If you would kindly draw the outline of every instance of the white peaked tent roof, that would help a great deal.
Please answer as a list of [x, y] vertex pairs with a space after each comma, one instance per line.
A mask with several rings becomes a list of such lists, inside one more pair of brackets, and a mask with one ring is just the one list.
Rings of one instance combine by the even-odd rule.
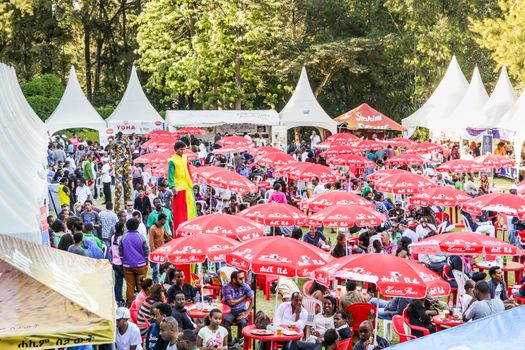
[[100, 131], [104, 130], [106, 126], [105, 122], [88, 100], [81, 88], [77, 78], [75, 68], [72, 66], [70, 70], [70, 76], [66, 88], [58, 106], [50, 117], [45, 121], [50, 133], [52, 134], [60, 130], [72, 128], [88, 128]]
[[303, 66], [299, 80], [292, 96], [284, 108], [279, 114], [280, 124], [287, 127], [311, 126], [323, 128], [329, 130], [334, 134], [337, 130], [337, 124], [322, 108], [315, 97], [310, 86], [305, 68]]
[[462, 99], [466, 91], [469, 84], [462, 72], [455, 56], [453, 56], [445, 74], [438, 86], [428, 100], [418, 110], [408, 117], [402, 120], [402, 125], [408, 127], [418, 127], [416, 126], [428, 127], [430, 122], [435, 120], [439, 121], [444, 116], [450, 113]]
[[503, 117], [506, 113], [515, 103], [517, 99], [516, 93], [508, 76], [506, 67], [504, 65], [501, 70], [499, 78], [490, 98], [484, 106], [481, 112], [481, 116], [472, 124], [472, 127], [487, 128], [501, 128], [501, 126], [505, 124], [505, 120]]
[[524, 134], [525, 132], [525, 88], [520, 96], [514, 104], [505, 114], [502, 118], [502, 122], [500, 123], [499, 127], [503, 129], [513, 130], [518, 132], [518, 134]]
[[133, 65], [130, 77], [127, 87], [121, 100], [113, 112], [107, 120], [109, 122], [129, 121], [152, 122], [160, 121], [163, 122], [162, 118], [149, 101], [143, 90], [137, 75], [135, 67]]
[[466, 128], [471, 126], [473, 121], [479, 118], [482, 109], [488, 100], [489, 97], [483, 84], [481, 76], [478, 67], [475, 67], [470, 84], [463, 98], [452, 112], [439, 120], [430, 120], [429, 128], [434, 131], [454, 131], [459, 134], [464, 134]]

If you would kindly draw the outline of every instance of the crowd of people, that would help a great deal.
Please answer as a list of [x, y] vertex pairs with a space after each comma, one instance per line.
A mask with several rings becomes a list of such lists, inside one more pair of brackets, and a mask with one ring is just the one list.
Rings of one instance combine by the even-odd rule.
[[[120, 306], [117, 310], [117, 348], [138, 350], [177, 349], [224, 349], [242, 345], [241, 330], [249, 324], [253, 307], [254, 289], [243, 272], [233, 271], [221, 289], [222, 301], [232, 309], [226, 316], [218, 309], [212, 310], [204, 320], [192, 319], [184, 306], [197, 302], [199, 297], [197, 288], [185, 281], [184, 271], [168, 263], [163, 265], [149, 262], [149, 253], [174, 238], [178, 223], [174, 221], [173, 199], [177, 194], [168, 178], [153, 177], [139, 164], [133, 164], [124, 179], [132, 184], [131, 198], [114, 198], [114, 188], [117, 167], [110, 144], [105, 146], [76, 137], [57, 136], [50, 142], [48, 152], [49, 182], [57, 184], [60, 208], [56, 214], [48, 217], [51, 245], [55, 248], [96, 259], [110, 259], [115, 275], [115, 300]], [[316, 177], [309, 183], [300, 181], [292, 182], [273, 176], [274, 169], [262, 167], [249, 152], [221, 155], [213, 152], [222, 136], [218, 135], [209, 144], [192, 136], [191, 149], [196, 155], [195, 166], [211, 165], [224, 167], [235, 171], [256, 183], [267, 182], [269, 186], [260, 186], [258, 192], [240, 196], [230, 191], [199, 184], [191, 187], [196, 205], [196, 215], [215, 213], [235, 214], [252, 205], [265, 202], [287, 203], [294, 206], [312, 196], [329, 191], [353, 191], [374, 204], [377, 211], [386, 215], [389, 221], [379, 226], [338, 230], [334, 243], [324, 228], [276, 227], [267, 234], [288, 236], [325, 249], [334, 257], [371, 253], [390, 254], [403, 258], [416, 260], [443, 276], [452, 286], [457, 288], [454, 271], [464, 273], [468, 279], [465, 285], [466, 294], [459, 300], [465, 320], [474, 320], [516, 305], [506, 286], [499, 266], [492, 266], [488, 274], [473, 271], [471, 258], [457, 255], [412, 255], [409, 244], [454, 228], [447, 214], [439, 207], [409, 206], [399, 198], [392, 198], [374, 189], [374, 181], [367, 179], [367, 175], [385, 168], [385, 160], [400, 154], [397, 147], [387, 146], [382, 150], [365, 152], [366, 157], [375, 162], [376, 167], [354, 172], [346, 172], [336, 183], [322, 183]], [[411, 324], [435, 331], [430, 318], [449, 305], [429, 297], [416, 300], [397, 298], [386, 301], [367, 297], [375, 294], [373, 288], [366, 294], [357, 291], [358, 285], [355, 281], [346, 281], [346, 293], [335, 299], [327, 288], [314, 282], [305, 296], [318, 299], [323, 306], [316, 316], [309, 336], [302, 341], [284, 345], [301, 349], [334, 348], [338, 341], [351, 338], [352, 315], [344, 310], [352, 304], [366, 302], [377, 305], [380, 319], [389, 319], [406, 311]], [[282, 301], [274, 316], [274, 322], [305, 329], [307, 313], [302, 305], [303, 295], [293, 281], [281, 279], [279, 285]], [[478, 186], [472, 176], [446, 175], [436, 172], [431, 163], [420, 167], [400, 167], [431, 177], [441, 186], [454, 186], [474, 197], [492, 191], [488, 178], [482, 175]], [[326, 160], [315, 146], [322, 140], [314, 131], [309, 142], [291, 143], [286, 151], [298, 161], [326, 164]], [[494, 236], [497, 228], [497, 215], [489, 212], [477, 217], [462, 211], [463, 217], [471, 231]], [[360, 326], [355, 349], [386, 348], [389, 342], [379, 336], [373, 337], [373, 324], [365, 320]], [[146, 151], [140, 146], [147, 140], [137, 135], [126, 137], [131, 162]], [[517, 218], [508, 218], [508, 240], [521, 247], [517, 232], [525, 226], [525, 222]], [[432, 153], [433, 165], [458, 157], [458, 146], [451, 145], [442, 152]], [[525, 286], [513, 290], [514, 296], [525, 296]], [[102, 199], [101, 209], [94, 205]]]

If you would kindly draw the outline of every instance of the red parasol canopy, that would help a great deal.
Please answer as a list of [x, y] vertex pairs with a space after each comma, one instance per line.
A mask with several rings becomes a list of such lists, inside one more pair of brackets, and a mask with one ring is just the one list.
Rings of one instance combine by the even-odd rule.
[[425, 154], [433, 152], [440, 152], [443, 150], [442, 146], [435, 143], [429, 142], [425, 142], [421, 143], [418, 143], [408, 147], [407, 151], [405, 152], [410, 153], [414, 153]]
[[140, 147], [151, 150], [156, 150], [162, 148], [167, 150], [169, 149], [173, 149], [173, 145], [179, 140], [176, 136], [173, 136], [169, 137], [156, 137], [149, 140], [143, 143]]
[[285, 153], [282, 149], [270, 146], [265, 146], [257, 148], [251, 150], [251, 152], [254, 154], [258, 156], [260, 156], [272, 153]]
[[326, 166], [321, 165], [313, 163], [305, 162], [298, 163], [300, 164], [292, 163], [291, 164], [295, 165], [295, 168], [288, 172], [291, 179], [293, 179], [302, 181], [311, 182], [314, 177], [318, 177], [319, 181], [324, 183], [329, 182], [335, 182], [338, 177], [337, 173], [333, 170]]
[[347, 129], [356, 129], [389, 130], [406, 131], [407, 129], [380, 112], [376, 110], [367, 104], [363, 103], [357, 107], [333, 119], [340, 124], [347, 123]]
[[414, 194], [419, 193], [427, 189], [438, 186], [436, 183], [420, 175], [409, 172], [405, 173], [400, 173], [391, 175], [383, 178], [379, 180], [375, 183], [375, 190], [387, 192], [397, 194]]
[[358, 141], [359, 137], [350, 133], [337, 133], [328, 137], [326, 140], [328, 142], [332, 145], [347, 145], [354, 141]]
[[295, 207], [287, 204], [277, 203], [267, 203], [263, 204], [259, 204], [248, 208], [238, 214], [242, 216], [261, 224], [269, 226], [300, 226], [304, 224], [306, 217], [304, 213]]
[[273, 168], [297, 162], [292, 156], [282, 152], [275, 152], [273, 153], [269, 153], [255, 157], [255, 163], [259, 164], [265, 167], [273, 167]]
[[218, 149], [214, 149], [212, 152], [215, 154], [225, 154], [240, 153], [244, 152], [249, 151], [251, 150], [250, 146], [230, 146], [226, 147], [223, 147]]
[[416, 154], [402, 154], [386, 160], [384, 164], [395, 165], [402, 165], [419, 166], [429, 162], [429, 160], [425, 159], [420, 156]]
[[290, 238], [278, 237], [263, 237], [241, 243], [229, 252], [226, 256], [226, 263], [234, 267], [245, 271], [250, 270], [257, 274], [266, 274], [291, 277], [309, 277], [316, 268], [324, 265], [333, 259], [330, 255], [314, 245]]
[[455, 255], [480, 255], [484, 254], [493, 255], [507, 255], [505, 256], [521, 255], [521, 251], [516, 247], [508, 243], [493, 237], [471, 232], [451, 232], [446, 234], [436, 235], [424, 239], [419, 242], [410, 245], [410, 249], [412, 253], [421, 254], [438, 254], [445, 253]]
[[331, 206], [338, 205], [357, 205], [366, 208], [375, 209], [375, 204], [371, 202], [360, 196], [350, 192], [334, 191], [322, 193], [311, 198], [304, 202], [300, 203], [301, 208], [315, 211], [323, 209]]
[[253, 147], [254, 145], [253, 141], [247, 139], [247, 138], [240, 136], [230, 136], [225, 138], [218, 141], [217, 140], [217, 144], [221, 145], [223, 147]]
[[516, 195], [505, 193], [501, 194], [498, 193], [494, 194], [487, 194], [473, 198], [463, 203], [460, 207], [464, 210], [475, 215], [479, 215], [483, 211], [491, 211], [513, 216], [517, 216], [521, 218], [525, 218], [525, 198]]
[[208, 133], [207, 131], [197, 127], [184, 127], [180, 129], [179, 129], [174, 132], [174, 134], [179, 135], [203, 135]]
[[198, 235], [193, 235], [174, 239], [166, 243], [157, 249], [150, 253], [150, 262], [164, 263], [166, 260], [174, 264], [183, 264], [202, 263], [207, 259], [214, 262], [220, 262], [225, 261], [225, 254], [228, 249], [236, 246], [238, 242], [230, 238], [214, 234], [202, 234]]
[[179, 225], [176, 232], [180, 236], [184, 236], [196, 234], [217, 234], [226, 236], [233, 239], [238, 239], [242, 241], [248, 240], [259, 237], [264, 236], [264, 227], [252, 221], [239, 216], [224, 214], [210, 214], [196, 217]]
[[381, 179], [389, 176], [395, 174], [409, 173], [411, 172], [405, 170], [399, 169], [386, 169], [382, 170], [379, 170], [367, 176], [367, 180], [377, 181]]
[[475, 172], [483, 170], [483, 166], [479, 163], [473, 160], [459, 159], [454, 159], [456, 160], [451, 160], [443, 163], [436, 168], [436, 171], [440, 172], [457, 173], [464, 173]]
[[397, 138], [393, 138], [385, 140], [383, 142], [394, 147], [408, 147], [416, 144], [417, 142], [407, 138], [399, 137], [395, 137]]
[[388, 221], [388, 218], [384, 215], [372, 209], [365, 207], [353, 205], [335, 205], [326, 208], [314, 214], [308, 218], [309, 224], [313, 226], [323, 226], [333, 228], [350, 228], [356, 226], [361, 227], [372, 226], [376, 226]]
[[487, 154], [487, 155], [480, 156], [475, 158], [474, 161], [478, 163], [487, 168], [508, 168], [513, 167], [515, 166], [515, 162], [505, 156], [491, 154]]
[[303, 163], [299, 162], [295, 162], [277, 168], [273, 173], [274, 177], [288, 177], [290, 176], [290, 172], [294, 170], [295, 168], [301, 164]]
[[355, 148], [355, 147], [348, 145], [337, 145], [333, 146], [330, 146], [330, 148], [320, 154], [324, 157], [334, 157], [346, 154], [352, 154], [361, 153], [360, 150]]
[[219, 167], [200, 167], [196, 175], [197, 182], [202, 183], [219, 188], [242, 194], [249, 193], [253, 193], [258, 191], [258, 187], [245, 177], [235, 172]]
[[327, 163], [332, 164], [330, 165], [346, 166], [360, 168], [375, 168], [377, 164], [365, 157], [359, 155], [351, 154], [345, 154], [343, 155], [335, 156], [327, 159]]
[[386, 149], [387, 145], [386, 144], [379, 141], [369, 140], [362, 140], [352, 143], [353, 148], [356, 149], [354, 153], [365, 152], [363, 151], [373, 150], [377, 150]]
[[148, 132], [145, 136], [150, 137], [148, 138], [165, 137], [170, 137], [174, 135], [170, 131], [164, 130], [153, 130], [155, 131]]
[[473, 198], [465, 192], [451, 187], [446, 186], [444, 187], [436, 187], [428, 189], [410, 198], [409, 197], [409, 202], [414, 205], [418, 205], [425, 206], [433, 205], [447, 207], [452, 207], [457, 206]]
[[315, 278], [321, 283], [328, 286], [331, 279], [338, 278], [349, 279], [366, 282], [375, 283], [380, 293], [387, 297], [424, 298], [429, 293], [433, 296], [448, 296], [450, 292], [450, 285], [438, 275], [417, 262], [387, 254], [358, 254], [335, 259], [315, 271]]

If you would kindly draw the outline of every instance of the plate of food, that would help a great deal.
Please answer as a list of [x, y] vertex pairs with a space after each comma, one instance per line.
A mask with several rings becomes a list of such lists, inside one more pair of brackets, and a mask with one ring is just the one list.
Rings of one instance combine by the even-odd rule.
[[263, 329], [255, 329], [250, 332], [250, 333], [254, 335], [264, 336], [273, 335], [273, 332], [269, 330]]

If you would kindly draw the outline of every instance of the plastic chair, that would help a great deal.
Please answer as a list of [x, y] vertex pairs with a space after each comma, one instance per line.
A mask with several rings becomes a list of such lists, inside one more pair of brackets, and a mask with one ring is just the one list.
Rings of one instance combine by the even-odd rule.
[[338, 342], [336, 350], [351, 350], [352, 348], [352, 338], [347, 338], [349, 339], [345, 339]]
[[308, 280], [308, 281], [304, 283], [302, 288], [302, 292], [304, 296], [309, 296], [309, 290], [311, 287], [313, 283], [313, 281], [312, 280]]
[[376, 307], [369, 303], [358, 303], [349, 305], [344, 309], [344, 313], [351, 314], [353, 320], [352, 329], [355, 334], [357, 334], [359, 330], [359, 326], [363, 321], [371, 319], [373, 325], [375, 328], [375, 319]]
[[410, 335], [406, 328], [405, 322], [403, 317], [399, 315], [394, 315], [392, 319], [392, 325], [395, 333], [399, 336], [400, 342], [401, 343], [417, 338], [414, 336]]
[[409, 319], [407, 313], [407, 309], [409, 308], [405, 308], [403, 312], [403, 318], [404, 322], [410, 330], [411, 331], [418, 331], [424, 334], [422, 335], [425, 336], [430, 335], [430, 331], [426, 328], [418, 326], [412, 325], [410, 324]]
[[307, 322], [306, 321], [306, 326], [313, 326], [314, 324], [314, 318], [316, 314], [316, 310], [317, 306], [319, 306], [319, 310], [322, 310], [322, 302], [314, 298], [309, 297], [305, 296], [303, 300], [302, 304], [308, 313]]

